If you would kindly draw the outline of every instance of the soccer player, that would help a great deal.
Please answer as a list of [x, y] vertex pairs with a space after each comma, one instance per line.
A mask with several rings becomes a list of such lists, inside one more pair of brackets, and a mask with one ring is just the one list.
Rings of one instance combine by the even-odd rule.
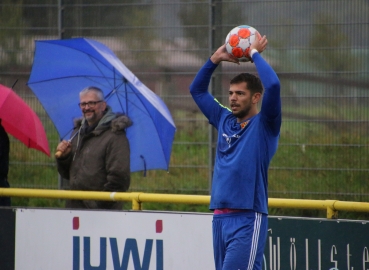
[[[250, 48], [252, 60], [256, 67], [259, 78], [249, 73], [242, 73], [233, 78], [230, 82], [229, 91], [229, 103], [230, 109], [220, 104], [208, 91], [209, 83], [213, 72], [222, 61], [226, 61], [239, 64], [238, 59], [226, 52], [225, 44], [216, 51], [199, 71], [191, 85], [190, 90], [195, 102], [209, 121], [218, 131], [218, 137], [216, 155], [211, 194], [210, 209], [214, 211], [212, 232], [213, 236], [213, 248], [216, 270], [257, 270], [262, 269], [262, 262], [267, 233], [268, 197], [268, 168], [271, 160], [276, 151], [280, 134], [281, 117], [280, 83], [276, 74], [269, 64], [264, 60], [260, 53], [265, 50], [268, 42], [266, 36], [256, 38]], [[257, 106], [263, 94], [263, 85], [265, 90], [260, 111]]]

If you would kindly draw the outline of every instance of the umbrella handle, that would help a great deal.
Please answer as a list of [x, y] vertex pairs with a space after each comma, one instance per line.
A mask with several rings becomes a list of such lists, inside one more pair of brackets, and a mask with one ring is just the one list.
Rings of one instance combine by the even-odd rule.
[[55, 154], [56, 159], [57, 158], [60, 158], [62, 154], [62, 152], [61, 151], [57, 151]]
[[[59, 150], [55, 153], [55, 157], [57, 158], [60, 158], [63, 152]], [[78, 131], [67, 141], [70, 143], [74, 137], [78, 134], [79, 134], [79, 131]]]

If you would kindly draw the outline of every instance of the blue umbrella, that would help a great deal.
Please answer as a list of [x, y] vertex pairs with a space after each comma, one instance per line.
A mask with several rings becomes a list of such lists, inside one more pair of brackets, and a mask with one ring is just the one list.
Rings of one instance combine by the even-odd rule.
[[115, 112], [123, 112], [131, 118], [133, 125], [127, 129], [127, 136], [130, 143], [131, 155], [131, 172], [158, 169], [168, 170], [172, 145], [176, 128], [170, 113], [164, 102], [153, 92], [140, 82], [136, 76], [126, 67], [108, 47], [101, 43], [94, 40], [83, 38], [72, 38], [74, 39], [36, 41], [36, 46], [34, 60], [28, 85], [37, 97], [53, 122], [61, 139], [69, 139], [73, 126], [73, 119], [81, 116], [81, 112], [77, 104], [79, 100], [79, 93], [84, 87], [93, 86], [101, 88], [104, 92], [107, 102]]

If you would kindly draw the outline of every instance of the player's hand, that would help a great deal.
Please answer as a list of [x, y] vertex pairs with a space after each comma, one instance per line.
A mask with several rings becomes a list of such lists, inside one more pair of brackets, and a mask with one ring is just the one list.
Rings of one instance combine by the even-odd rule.
[[250, 52], [252, 49], [256, 49], [259, 53], [261, 53], [266, 49], [268, 42], [268, 41], [265, 35], [263, 36], [260, 35], [259, 32], [256, 32], [256, 37], [254, 41], [251, 45], [250, 48]]
[[71, 143], [65, 140], [62, 140], [58, 145], [56, 149], [56, 153], [59, 153], [58, 158], [62, 158], [68, 155], [71, 151]]
[[238, 64], [239, 64], [239, 60], [235, 57], [229, 54], [226, 49], [226, 45], [224, 43], [222, 46], [218, 48], [216, 52], [210, 57], [210, 59], [214, 64], [218, 64], [223, 61], [232, 62]]

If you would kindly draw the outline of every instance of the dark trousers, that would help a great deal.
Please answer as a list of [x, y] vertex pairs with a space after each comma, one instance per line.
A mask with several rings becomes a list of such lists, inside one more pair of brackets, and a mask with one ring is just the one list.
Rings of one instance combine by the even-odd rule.
[[[11, 206], [11, 198], [9, 197], [0, 197], [0, 206]], [[7, 180], [7, 178], [1, 178], [0, 181], [0, 187], [2, 188], [6, 187], [4, 188], [9, 188], [10, 186]]]

